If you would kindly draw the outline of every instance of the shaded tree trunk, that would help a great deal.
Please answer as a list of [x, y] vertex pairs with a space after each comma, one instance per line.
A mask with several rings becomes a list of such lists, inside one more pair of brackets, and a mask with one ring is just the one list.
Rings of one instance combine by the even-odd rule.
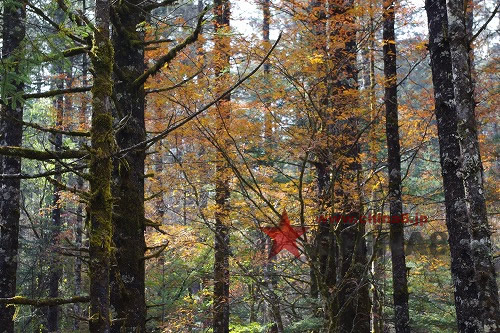
[[460, 171], [465, 187], [465, 202], [467, 203], [470, 233], [472, 238], [471, 247], [474, 262], [475, 278], [478, 284], [482, 323], [485, 332], [492, 332], [500, 330], [500, 309], [495, 269], [493, 264], [492, 255], [493, 251], [490, 237], [491, 231], [488, 222], [483, 183], [484, 176], [479, 145], [477, 124], [475, 114], [475, 107], [474, 88], [472, 76], [472, 52], [470, 42], [472, 23], [472, 15], [468, 13], [468, 1], [460, 0], [448, 0], [449, 34], [456, 110], [458, 118], [457, 130], [460, 146], [462, 166]]
[[471, 240], [468, 228], [468, 219], [465, 198], [465, 191], [462, 178], [459, 177], [460, 171], [460, 148], [457, 136], [458, 120], [454, 100], [454, 95], [452, 79], [452, 62], [447, 31], [448, 22], [446, 4], [446, 0], [426, 1], [425, 7], [427, 14], [429, 30], [429, 50], [430, 54], [435, 103], [435, 111], [437, 123], [440, 151], [440, 159], [444, 190], [446, 213], [446, 223], [449, 235], [449, 243], [451, 255], [451, 271], [454, 284], [454, 294], [458, 328], [459, 332], [481, 332], [481, 325], [477, 283], [475, 280], [474, 263], [471, 250]]
[[[84, 207], [82, 203], [79, 203], [76, 211], [75, 238], [75, 246], [79, 248], [83, 246], [83, 225]], [[82, 289], [82, 259], [78, 256], [75, 257], [74, 270], [74, 290], [76, 296], [81, 295]], [[87, 124], [87, 118], [86, 114], [88, 107], [88, 105], [86, 96], [81, 96], [81, 107], [79, 111], [79, 124]], [[83, 54], [82, 59], [82, 86], [88, 86], [88, 59], [86, 54]], [[84, 179], [78, 176], [77, 183], [77, 189], [83, 190], [84, 184]], [[77, 315], [80, 315], [81, 308], [79, 303], [75, 303], [73, 307], [74, 311]], [[76, 318], [73, 325], [74, 329], [78, 330], [80, 326], [80, 320]], [[82, 0], [82, 12], [86, 14], [86, 1]]]
[[89, 264], [90, 274], [90, 299], [89, 328], [91, 333], [106, 333], [110, 331], [110, 262], [112, 227], [112, 200], [111, 189], [112, 155], [116, 149], [112, 123], [113, 119], [111, 112], [111, 96], [113, 88], [112, 74], [113, 66], [113, 47], [110, 40], [110, 0], [96, 0], [95, 13], [97, 31], [94, 34], [92, 50], [90, 54], [94, 76], [94, 84], [92, 90], [91, 151], [89, 173], [90, 171], [90, 207], [89, 254], [91, 259]]
[[[217, 149], [215, 182], [216, 188], [215, 239], [214, 280], [213, 325], [213, 333], [229, 333], [229, 234], [229, 225], [230, 169], [220, 149]], [[230, 22], [230, 4], [228, 0], [214, 0], [215, 20], [214, 24], [216, 33], [214, 52], [218, 89], [223, 90], [224, 84], [227, 79], [230, 65], [229, 60], [230, 40], [227, 35]], [[216, 121], [216, 135], [220, 140], [218, 144], [223, 151], [229, 147], [229, 140], [226, 132], [229, 128], [230, 114], [230, 96], [225, 97], [216, 106], [218, 114]]]
[[[112, 324], [111, 332], [119, 332], [123, 329], [135, 332], [145, 332], [146, 313], [145, 296], [145, 267], [144, 254], [146, 248], [144, 234], [145, 222], [144, 203], [144, 167], [145, 153], [143, 149], [137, 149], [127, 154], [122, 161], [116, 161], [113, 174], [114, 184], [113, 194], [118, 198], [115, 204], [116, 210], [113, 215], [113, 241], [115, 248], [115, 263], [112, 267], [111, 284], [111, 304], [120, 320]], [[137, 8], [144, 1], [135, 1], [117, 3], [113, 6], [112, 19], [114, 27], [112, 38], [114, 49], [115, 64], [121, 69], [123, 76], [115, 79], [114, 90], [117, 97], [116, 114], [120, 120], [129, 116], [122, 129], [116, 135], [118, 145], [121, 150], [145, 141], [146, 137], [144, 114], [145, 102], [144, 84], [136, 87], [131, 83], [145, 71], [144, 58], [144, 33], [137, 30], [137, 25], [145, 21], [145, 13]]]
[[[0, 298], [14, 297], [16, 293], [16, 280], [18, 256], [18, 243], [20, 208], [20, 179], [0, 179], [0, 227]], [[26, 12], [24, 4], [14, 3], [3, 5], [2, 61], [12, 61], [23, 54], [16, 55], [16, 52], [20, 52], [21, 43], [25, 36], [25, 24]], [[0, 146], [22, 146], [22, 126], [17, 122], [23, 119], [23, 109], [19, 102], [15, 104], [9, 103], [2, 107], [2, 114], [0, 114]], [[0, 304], [0, 332], [5, 333], [10, 333], [14, 332], [13, 316], [15, 311], [14, 307]], [[0, 156], [0, 174], [19, 174], [21, 170], [21, 157]], [[25, 86], [22, 82], [14, 83], [16, 92], [22, 92]], [[11, 70], [17, 73], [21, 70], [15, 64]], [[8, 56], [13, 58], [7, 60]]]
[[[50, 246], [57, 246], [61, 224], [61, 209], [59, 203], [60, 198], [59, 189], [55, 184], [53, 188], [52, 212], [51, 219], [52, 221], [50, 237]], [[53, 251], [50, 259], [49, 276], [49, 291], [48, 296], [56, 298], [59, 297], [59, 284], [62, 273], [62, 268], [57, 256], [56, 251]], [[47, 328], [49, 332], [57, 332], [59, 324], [59, 305], [48, 307], [47, 316]], [[64, 108], [64, 99], [62, 95], [56, 97], [54, 103], [54, 107], [56, 111], [56, 128], [61, 129], [63, 124]], [[53, 134], [54, 151], [61, 151], [63, 138], [61, 133]], [[60, 77], [56, 79], [56, 89], [64, 89], [64, 81]], [[61, 183], [62, 177], [60, 173], [54, 177], [57, 182]], [[55, 169], [56, 173], [61, 171], [61, 166], [56, 162]], [[56, 73], [57, 77], [63, 74], [61, 68], [57, 68]]]
[[390, 231], [390, 242], [392, 262], [393, 290], [395, 321], [395, 328], [397, 333], [410, 333], [408, 298], [408, 287], [404, 246], [404, 226], [402, 219], [403, 210], [401, 188], [401, 160], [398, 118], [397, 83], [396, 46], [394, 25], [395, 17], [395, 5], [394, 0], [385, 0], [383, 4], [383, 42], [385, 89], [384, 101], [386, 110], [386, 133], [388, 152], [388, 170], [390, 214], [391, 218]]

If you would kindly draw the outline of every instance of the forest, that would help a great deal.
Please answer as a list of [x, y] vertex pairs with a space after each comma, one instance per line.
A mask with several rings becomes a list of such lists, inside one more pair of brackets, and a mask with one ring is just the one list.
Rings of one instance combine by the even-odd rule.
[[0, 280], [0, 333], [84, 332], [99, 333], [367, 333], [500, 332], [500, 310], [497, 272], [500, 268], [500, 193], [495, 183], [500, 180], [500, 71], [500, 2], [487, 0], [0, 0]]

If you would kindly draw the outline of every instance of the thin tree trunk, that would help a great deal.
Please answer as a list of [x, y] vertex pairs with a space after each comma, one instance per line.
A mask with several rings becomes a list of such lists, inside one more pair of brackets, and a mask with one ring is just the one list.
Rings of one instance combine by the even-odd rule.
[[[0, 186], [0, 233], [0, 298], [14, 297], [16, 293], [16, 280], [18, 256], [18, 243], [20, 208], [20, 179], [0, 179]], [[26, 12], [24, 4], [13, 4], [3, 6], [2, 61], [12, 61], [16, 59], [21, 43], [25, 36], [25, 24]], [[23, 116], [23, 106], [19, 103], [2, 106], [2, 114], [7, 116], [0, 115], [0, 146], [21, 146], [23, 130], [18, 122]], [[13, 316], [15, 311], [14, 307], [0, 304], [0, 329], [2, 333], [10, 333], [14, 332]], [[17, 174], [21, 172], [21, 157], [0, 156], [0, 173], [7, 174]], [[16, 92], [22, 92], [25, 86], [22, 82], [14, 83]], [[14, 71], [19, 73], [20, 69], [14, 65]], [[7, 60], [8, 56], [13, 58]]]
[[[276, 333], [283, 333], [284, 329], [281, 313], [279, 299], [276, 293], [276, 290], [278, 282], [278, 277], [275, 271], [275, 267], [274, 263], [273, 258], [269, 258], [268, 262], [264, 268], [264, 275], [267, 286], [268, 294], [267, 292], [268, 304], [268, 308], [269, 314], [267, 317], [272, 320], [271, 332]], [[270, 253], [272, 246], [272, 242], [270, 238], [266, 238], [266, 256]]]
[[94, 33], [93, 46], [90, 56], [93, 67], [94, 83], [92, 90], [91, 152], [90, 170], [90, 229], [89, 234], [90, 242], [89, 246], [90, 264], [90, 299], [89, 328], [91, 333], [108, 333], [110, 329], [110, 262], [112, 227], [112, 198], [111, 191], [112, 155], [116, 149], [112, 123], [113, 119], [111, 112], [111, 97], [113, 86], [112, 80], [113, 60], [113, 47], [110, 40], [110, 0], [96, 0], [95, 9], [96, 27], [97, 31]]
[[[75, 229], [75, 246], [78, 248], [82, 247], [83, 233], [83, 209], [82, 204], [79, 204], [77, 210], [76, 222]], [[82, 291], [82, 259], [78, 256], [75, 257], [74, 270], [74, 292], [76, 296], [81, 295]], [[80, 315], [81, 308], [79, 303], [74, 303], [73, 307], [75, 314]], [[75, 318], [73, 326], [74, 330], [79, 330], [80, 324], [80, 320]], [[83, 181], [80, 177], [77, 184], [77, 188], [81, 190], [83, 189]]]
[[[383, 296], [384, 290], [383, 286], [384, 278], [385, 246], [384, 240], [381, 239], [381, 225], [377, 226], [377, 229], [372, 230], [374, 231], [373, 240], [374, 238], [373, 247], [374, 252], [371, 269], [373, 276], [372, 310], [372, 333], [382, 333], [384, 325], [383, 310], [384, 301], [383, 300], [384, 294]], [[378, 241], [374, 242], [376, 238]]]
[[[273, 122], [272, 115], [269, 108], [270, 104], [270, 92], [264, 96], [265, 107], [264, 122], [264, 132], [265, 144], [266, 150], [269, 150], [271, 145], [271, 139], [273, 128]], [[262, 30], [263, 36], [263, 40], [267, 48], [270, 41], [270, 23], [271, 19], [270, 6], [270, 0], [262, 0], [263, 22]], [[270, 64], [268, 59], [263, 65], [264, 77], [266, 84], [270, 84]]]
[[472, 23], [467, 11], [469, 1], [459, 0], [448, 0], [449, 35], [456, 109], [458, 120], [458, 136], [460, 145], [462, 166], [461, 173], [465, 187], [465, 200], [468, 210], [469, 226], [472, 239], [471, 246], [476, 274], [475, 278], [478, 284], [478, 288], [483, 328], [487, 332], [492, 332], [500, 330], [500, 310], [495, 270], [492, 257], [491, 231], [488, 222], [483, 183], [484, 176], [479, 145], [477, 124], [475, 114], [474, 87], [472, 77], [472, 65], [470, 40], [471, 32], [466, 26], [472, 27]]
[[[382, 229], [382, 225], [373, 226], [372, 245], [373, 256], [371, 269], [373, 274], [372, 293], [371, 325], [373, 333], [382, 333], [384, 324], [383, 315], [383, 286], [381, 282], [384, 281], [384, 267], [385, 245], [381, 238]], [[369, 37], [366, 57], [368, 61], [365, 77], [365, 89], [369, 89], [369, 98], [370, 120], [372, 125], [370, 129], [369, 150], [374, 153], [378, 149], [377, 130], [379, 122], [375, 105], [376, 101], [375, 90], [376, 83], [375, 76], [375, 33], [374, 10], [373, 1], [370, 0], [369, 13]], [[370, 200], [371, 214], [374, 215], [379, 211], [383, 211], [383, 207], [378, 208], [380, 182], [371, 189]], [[374, 155], [370, 162], [372, 171], [376, 166], [376, 159]]]
[[454, 294], [458, 328], [459, 332], [481, 332], [481, 314], [479, 310], [478, 287], [475, 280], [474, 263], [471, 250], [471, 240], [468, 228], [468, 221], [463, 180], [459, 177], [460, 167], [460, 149], [457, 134], [458, 121], [455, 107], [452, 77], [452, 63], [447, 29], [448, 23], [447, 15], [446, 0], [426, 0], [426, 7], [429, 30], [429, 48], [434, 89], [435, 107], [440, 150], [440, 159], [445, 198], [446, 218], [446, 224], [448, 229], [451, 258], [451, 271], [454, 284]]
[[[78, 249], [83, 246], [83, 215], [84, 213], [83, 204], [79, 203], [77, 208], [75, 230], [75, 244]], [[82, 261], [80, 257], [76, 255], [74, 266], [74, 291], [76, 296], [81, 295], [82, 287]], [[85, 95], [81, 97], [81, 107], [79, 111], [79, 124], [86, 124], [87, 120], [86, 114], [88, 105], [86, 96]], [[82, 85], [87, 87], [88, 81], [88, 59], [86, 54], [83, 54], [82, 59]], [[82, 177], [78, 177], [77, 184], [77, 189], [83, 190], [84, 182]], [[73, 305], [74, 312], [78, 315], [80, 315], [81, 310], [79, 302]], [[73, 326], [75, 330], [79, 330], [80, 324], [80, 320], [75, 318]], [[82, 0], [82, 10], [84, 14], [86, 11], [86, 1]]]
[[384, 100], [386, 111], [386, 133], [388, 152], [389, 201], [391, 221], [390, 228], [390, 242], [392, 262], [394, 312], [395, 316], [395, 328], [397, 333], [410, 333], [409, 321], [408, 291], [405, 254], [404, 249], [404, 226], [402, 219], [403, 210], [401, 190], [401, 160], [398, 118], [397, 84], [396, 47], [394, 24], [395, 18], [395, 5], [394, 0], [385, 0], [383, 4], [383, 49], [384, 59], [385, 93]]
[[[269, 301], [270, 316], [273, 320], [273, 332], [282, 333], [284, 329], [282, 320], [279, 300], [275, 291], [278, 283], [278, 278], [275, 271], [274, 257], [269, 259], [264, 268], [264, 274], [269, 291], [268, 295]], [[272, 141], [273, 121], [269, 106], [271, 105], [270, 92], [266, 92], [263, 98], [265, 104], [264, 115], [264, 153], [270, 157], [272, 146]], [[267, 48], [270, 41], [270, 23], [271, 19], [270, 6], [270, 0], [262, 0], [262, 11], [263, 15], [262, 30], [262, 38]], [[271, 74], [270, 72], [271, 66], [268, 59], [263, 65], [264, 79], [267, 86], [270, 84]], [[270, 246], [269, 239], [266, 240], [268, 246]], [[271, 159], [267, 163], [272, 164]]]
[[[130, 152], [125, 156], [123, 161], [116, 161], [113, 174], [116, 184], [113, 193], [118, 198], [115, 204], [116, 208], [113, 218], [113, 241], [115, 248], [116, 265], [112, 266], [111, 285], [111, 303], [117, 314], [117, 318], [123, 319], [112, 324], [111, 332], [119, 332], [123, 329], [140, 333], [145, 332], [146, 313], [145, 294], [145, 264], [144, 255], [146, 246], [144, 235], [145, 222], [144, 201], [144, 170], [145, 152], [141, 148]], [[115, 27], [112, 37], [114, 49], [115, 63], [125, 75], [115, 80], [114, 88], [116, 95], [121, 97], [117, 100], [117, 114], [119, 118], [130, 117], [116, 136], [118, 145], [122, 150], [146, 140], [146, 135], [144, 115], [145, 101], [144, 84], [134, 88], [132, 82], [144, 72], [144, 46], [139, 42], [144, 41], [144, 33], [136, 30], [137, 25], [146, 20], [143, 12], [137, 9], [143, 1], [134, 0], [129, 2], [116, 3], [113, 8], [112, 20]]]
[[[218, 150], [216, 160], [216, 186], [215, 241], [214, 276], [213, 328], [214, 333], [229, 333], [229, 211], [230, 186], [229, 181], [230, 170], [220, 150]], [[222, 91], [227, 77], [227, 72], [230, 66], [229, 60], [230, 40], [227, 35], [230, 22], [230, 4], [228, 0], [214, 0], [215, 18], [215, 29], [216, 33], [214, 49], [216, 72], [219, 87]], [[226, 132], [229, 128], [230, 114], [230, 95], [216, 104], [218, 114], [216, 122], [216, 135], [220, 140], [221, 150], [229, 148], [229, 141]]]
[[[56, 186], [53, 187], [52, 213], [51, 217], [52, 221], [50, 237], [50, 242], [51, 246], [57, 246], [61, 224], [61, 209], [59, 205], [60, 196], [59, 195], [59, 188]], [[54, 251], [51, 256], [50, 260], [49, 275], [49, 291], [48, 295], [55, 298], [59, 297], [59, 284], [62, 273], [62, 267], [57, 257], [56, 251]], [[47, 328], [49, 332], [57, 332], [59, 324], [59, 305], [48, 307], [47, 316]], [[56, 112], [56, 128], [62, 128], [64, 112], [64, 99], [62, 95], [56, 97], [54, 104]], [[53, 135], [54, 151], [60, 151], [62, 148], [63, 135], [59, 133]], [[64, 89], [64, 80], [60, 77], [56, 79], [56, 89]], [[62, 178], [61, 174], [56, 174], [54, 178], [57, 182], [61, 183]], [[58, 76], [62, 75], [62, 68], [58, 67], [55, 74]], [[55, 169], [56, 173], [61, 171], [61, 166], [56, 162]]]

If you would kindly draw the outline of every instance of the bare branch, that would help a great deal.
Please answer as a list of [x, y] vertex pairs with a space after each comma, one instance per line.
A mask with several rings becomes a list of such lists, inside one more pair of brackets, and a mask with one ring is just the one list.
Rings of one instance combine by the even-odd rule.
[[142, 42], [143, 45], [145, 46], [155, 44], [164, 43], [173, 42], [176, 40], [172, 39], [156, 39], [158, 40], [154, 40]]
[[164, 88], [148, 89], [144, 92], [147, 94], [152, 93], [156, 93], [169, 91], [180, 87], [184, 85], [186, 83], [190, 81], [195, 77], [200, 74], [203, 70], [203, 69], [198, 70], [196, 73], [184, 80], [172, 86], [166, 87]]
[[90, 133], [89, 132], [77, 131], [67, 131], [54, 128], [45, 128], [38, 124], [23, 121], [19, 121], [22, 125], [36, 129], [42, 131], [54, 134], [61, 134], [70, 136], [85, 137], [90, 137]]
[[0, 298], [0, 304], [10, 304], [27, 305], [36, 306], [34, 307], [52, 306], [65, 304], [80, 303], [85, 303], [90, 301], [90, 296], [76, 296], [69, 298], [47, 298], [33, 299], [27, 298], [23, 296], [16, 296], [11, 298]]
[[481, 33], [487, 26], [496, 15], [500, 7], [500, 3], [499, 2], [493, 11], [490, 16], [487, 20], [481, 27], [474, 35], [469, 42], [470, 43], [472, 43]]
[[166, 242], [166, 243], [161, 245], [159, 249], [159, 250], [156, 251], [150, 254], [143, 257], [144, 260], [146, 260], [158, 257], [167, 247], [169, 243], [170, 242]]
[[76, 87], [64, 89], [54, 90], [44, 92], [36, 93], [28, 93], [23, 95], [23, 99], [43, 98], [56, 96], [70, 93], [87, 92], [91, 90], [93, 86], [89, 86], [87, 87]]
[[176, 57], [177, 53], [183, 49], [188, 45], [193, 43], [197, 40], [202, 28], [203, 20], [204, 16], [207, 11], [207, 6], [199, 16], [196, 27], [192, 34], [189, 36], [182, 42], [174, 47], [166, 54], [156, 61], [156, 62], [153, 66], [149, 68], [132, 83], [132, 86], [138, 87], [145, 83], [148, 78], [153, 75], [157, 73], [164, 65], [172, 60]]
[[60, 159], [64, 159], [83, 158], [87, 156], [89, 152], [78, 150], [67, 150], [59, 152], [51, 151], [42, 151], [30, 149], [22, 147], [6, 146], [0, 146], [0, 155], [21, 157], [31, 159], [43, 161], [48, 160], [59, 158]]
[[62, 173], [74, 172], [74, 170], [80, 170], [84, 169], [88, 167], [87, 165], [82, 165], [84, 166], [79, 166], [75, 167], [74, 166], [72, 170], [53, 170], [46, 172], [31, 175], [22, 173], [16, 174], [0, 174], [0, 179], [29, 179], [42, 178], [50, 176], [64, 174]]

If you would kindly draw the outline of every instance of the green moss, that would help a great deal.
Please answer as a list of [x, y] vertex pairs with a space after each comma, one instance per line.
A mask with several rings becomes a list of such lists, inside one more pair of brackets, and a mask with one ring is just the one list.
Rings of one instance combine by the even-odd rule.
[[92, 90], [93, 97], [92, 102], [93, 112], [92, 116], [91, 139], [92, 144], [90, 168], [91, 195], [90, 202], [91, 223], [90, 244], [91, 248], [99, 249], [104, 257], [96, 260], [103, 261], [108, 260], [111, 249], [112, 223], [112, 199], [111, 188], [112, 154], [117, 150], [112, 125], [113, 120], [110, 108], [110, 98], [113, 88], [112, 75], [114, 56], [113, 46], [109, 38], [103, 38], [99, 31], [96, 35], [91, 52], [91, 58], [94, 71], [94, 84]]
[[93, 45], [90, 53], [94, 70], [96, 74], [94, 78], [94, 85], [92, 91], [94, 95], [104, 95], [111, 96], [112, 93], [113, 83], [111, 79], [111, 74], [113, 69], [114, 57], [114, 50], [110, 39], [103, 40], [95, 38]]

